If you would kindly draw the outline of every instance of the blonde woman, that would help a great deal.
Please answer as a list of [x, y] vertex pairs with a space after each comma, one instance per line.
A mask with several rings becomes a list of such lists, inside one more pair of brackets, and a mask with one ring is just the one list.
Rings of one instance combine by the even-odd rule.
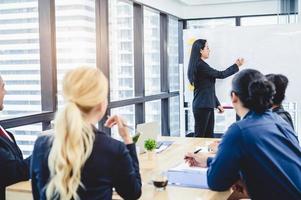
[[130, 136], [123, 120], [118, 116], [112, 116], [107, 120], [105, 125], [110, 128], [115, 125], [117, 125], [119, 133], [124, 143], [113, 139], [104, 133], [97, 130], [93, 125], [103, 118], [107, 108], [107, 95], [108, 91], [107, 80], [99, 69], [88, 67], [81, 67], [70, 71], [66, 74], [63, 80], [63, 93], [66, 103], [62, 111], [57, 114], [55, 120], [54, 134], [41, 136], [37, 140], [34, 147], [31, 170], [33, 195], [35, 200], [54, 199], [59, 199], [64, 200], [75, 199], [90, 200], [97, 199], [101, 200], [112, 199], [112, 188], [114, 187], [119, 195], [125, 199], [138, 199], [141, 194], [141, 180], [139, 172], [139, 166], [134, 144]]

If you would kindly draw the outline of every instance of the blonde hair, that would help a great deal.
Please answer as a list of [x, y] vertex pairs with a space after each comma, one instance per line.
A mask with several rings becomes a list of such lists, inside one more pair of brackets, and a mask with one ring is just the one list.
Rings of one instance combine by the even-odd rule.
[[88, 124], [84, 119], [84, 115], [88, 113], [97, 105], [102, 102], [107, 98], [108, 86], [107, 79], [100, 70], [90, 67], [79, 67], [68, 72], [63, 79], [63, 95], [66, 102], [64, 108], [55, 116], [54, 134], [53, 145], [50, 151], [48, 159], [48, 165], [50, 172], [50, 178], [47, 186], [46, 193], [47, 200], [57, 198], [66, 200], [71, 198], [76, 200], [80, 198], [77, 193], [78, 186], [85, 188], [81, 181], [81, 170], [92, 151], [94, 139], [94, 133], [91, 124]]

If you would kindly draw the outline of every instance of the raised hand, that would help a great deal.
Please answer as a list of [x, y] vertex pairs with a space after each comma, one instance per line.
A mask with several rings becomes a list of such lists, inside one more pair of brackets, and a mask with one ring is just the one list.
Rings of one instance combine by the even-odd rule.
[[244, 58], [238, 58], [235, 63], [237, 66], [238, 64], [238, 67], [242, 66], [244, 63]]

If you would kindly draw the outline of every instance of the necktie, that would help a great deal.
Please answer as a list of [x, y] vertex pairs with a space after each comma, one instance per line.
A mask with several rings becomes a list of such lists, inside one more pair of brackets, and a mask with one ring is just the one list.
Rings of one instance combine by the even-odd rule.
[[9, 139], [11, 142], [11, 138], [5, 133], [3, 128], [1, 126], [0, 129], [0, 137], [3, 137]]

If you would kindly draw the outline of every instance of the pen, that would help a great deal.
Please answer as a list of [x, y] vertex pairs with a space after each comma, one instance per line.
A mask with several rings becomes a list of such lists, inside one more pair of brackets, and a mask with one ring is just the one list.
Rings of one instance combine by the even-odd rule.
[[[127, 128], [132, 130], [135, 131], [135, 130], [132, 126], [126, 125], [128, 124], [123, 123], [123, 126], [127, 127]], [[111, 117], [109, 116], [111, 115], [107, 115], [107, 118]]]
[[[200, 148], [195, 151], [192, 153], [196, 154], [202, 150], [202, 148]], [[192, 157], [185, 156], [184, 159], [186, 160], [191, 158]]]
[[[201, 147], [192, 153], [196, 154], [202, 150], [204, 148]], [[185, 160], [190, 158], [191, 157], [185, 156], [184, 158]]]
[[135, 129], [133, 127], [126, 124], [124, 124], [122, 125], [134, 131]]
[[195, 152], [194, 150], [194, 154], [196, 154], [202, 150], [202, 148], [197, 149]]

